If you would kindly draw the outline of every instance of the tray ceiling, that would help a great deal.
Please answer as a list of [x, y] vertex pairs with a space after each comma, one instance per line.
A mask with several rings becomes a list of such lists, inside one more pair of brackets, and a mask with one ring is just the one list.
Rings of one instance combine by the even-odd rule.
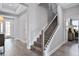
[[16, 15], [20, 15], [22, 12], [27, 10], [27, 6], [21, 5], [23, 4], [15, 3], [0, 3], [0, 11], [5, 12], [6, 12]]

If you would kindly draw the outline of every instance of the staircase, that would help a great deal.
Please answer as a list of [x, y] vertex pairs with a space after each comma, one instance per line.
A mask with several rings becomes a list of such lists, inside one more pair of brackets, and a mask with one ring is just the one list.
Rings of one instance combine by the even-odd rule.
[[42, 32], [37, 39], [38, 40], [33, 43], [35, 44], [31, 46], [31, 50], [41, 56], [43, 55], [43, 45], [42, 41], [43, 43], [42, 39], [43, 37]]
[[[57, 8], [57, 4], [56, 7], [53, 9], [51, 8], [52, 6], [50, 5], [50, 8], [49, 8], [50, 10], [49, 10], [49, 15], [48, 18], [49, 20], [48, 20], [48, 25], [44, 29], [42, 29], [41, 33], [37, 39], [37, 41], [34, 42], [34, 44], [31, 46], [31, 50], [41, 56], [44, 55], [44, 52], [49, 44], [51, 40], [51, 38], [52, 38], [58, 26], [58, 19], [57, 19], [58, 17], [57, 17], [57, 11], [54, 13], [53, 11], [56, 11], [54, 10], [55, 9]], [[53, 10], [53, 11], [52, 11]], [[51, 12], [52, 12], [52, 13]]]
[[49, 41], [50, 43], [52, 36], [53, 38], [54, 33], [57, 28], [58, 24], [57, 15], [55, 15], [54, 19], [52, 21], [45, 29], [41, 31], [41, 33], [37, 39], [38, 40], [33, 43], [35, 44], [31, 46], [31, 50], [41, 56], [45, 53], [42, 53], [45, 51], [43, 50], [47, 50], [46, 49], [49, 44]]

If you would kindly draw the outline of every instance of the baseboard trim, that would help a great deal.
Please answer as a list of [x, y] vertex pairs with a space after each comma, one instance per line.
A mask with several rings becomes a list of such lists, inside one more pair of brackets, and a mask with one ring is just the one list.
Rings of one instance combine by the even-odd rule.
[[45, 54], [47, 56], [49, 56], [59, 49], [62, 45], [66, 43], [65, 40], [63, 43], [59, 45], [54, 49], [50, 52]]
[[27, 42], [23, 40], [19, 40], [23, 43], [25, 43]]
[[22, 43], [26, 43], [26, 41], [20, 40], [22, 38], [15, 38], [15, 40], [18, 40], [22, 42]]

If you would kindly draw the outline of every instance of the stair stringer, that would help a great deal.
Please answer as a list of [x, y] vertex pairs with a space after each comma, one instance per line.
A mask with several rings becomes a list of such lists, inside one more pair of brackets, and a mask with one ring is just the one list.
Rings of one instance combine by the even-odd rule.
[[[47, 55], [49, 55], [48, 51], [51, 44], [57, 33], [60, 27], [59, 24], [55, 32], [54, 33], [52, 38], [49, 42], [47, 46], [48, 47], [43, 47], [45, 48], [44, 53], [45, 57]], [[54, 52], [53, 50], [52, 54]]]

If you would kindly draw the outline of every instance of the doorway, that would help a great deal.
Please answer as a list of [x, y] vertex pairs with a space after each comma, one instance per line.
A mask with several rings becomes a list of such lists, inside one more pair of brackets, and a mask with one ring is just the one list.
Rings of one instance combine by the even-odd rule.
[[5, 19], [7, 20], [4, 20], [4, 22], [0, 23], [0, 29], [1, 27], [0, 32], [1, 33], [5, 33], [5, 38], [9, 38], [13, 37], [14, 32], [13, 28], [14, 30], [14, 21], [9, 19]]
[[4, 23], [4, 24], [5, 29], [4, 27], [5, 34], [5, 39], [13, 38], [14, 34], [14, 20], [10, 19], [6, 19]]
[[75, 19], [69, 19], [71, 18], [67, 19], [66, 24], [66, 37], [67, 41], [77, 41], [78, 43], [78, 24], [79, 20]]
[[64, 50], [69, 52], [64, 53], [68, 56], [78, 56], [79, 55], [78, 50], [78, 26], [79, 20], [77, 19], [69, 18], [67, 19], [66, 20], [66, 25], [65, 38], [67, 42], [65, 45], [67, 48]]

